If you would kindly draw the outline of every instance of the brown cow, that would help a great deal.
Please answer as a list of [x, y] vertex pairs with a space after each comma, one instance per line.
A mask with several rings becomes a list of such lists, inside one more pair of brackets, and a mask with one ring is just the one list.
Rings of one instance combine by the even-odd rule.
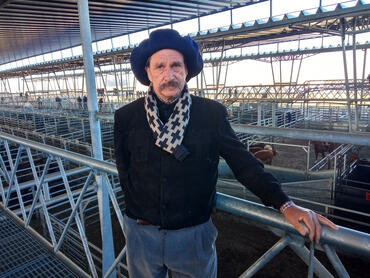
[[267, 150], [272, 151], [274, 156], [278, 154], [277, 153], [275, 149], [275, 148], [270, 145], [265, 145], [264, 148], [264, 150]]
[[317, 162], [320, 153], [323, 159], [325, 156], [325, 154], [328, 150], [328, 146], [326, 142], [314, 141], [313, 142], [315, 155], [315, 159]]
[[341, 144], [337, 143], [332, 143], [316, 141], [314, 141], [312, 142], [314, 146], [315, 156], [316, 162], [318, 159], [320, 153], [323, 159], [326, 155], [326, 153], [330, 154], [332, 152]]
[[266, 164], [267, 164], [271, 165], [273, 157], [277, 154], [275, 150], [267, 150], [265, 149], [263, 150], [258, 151], [254, 154], [257, 159], [258, 159], [262, 162]]
[[259, 151], [263, 150], [263, 147], [257, 146], [250, 146], [249, 149], [249, 151], [253, 153], [253, 154]]

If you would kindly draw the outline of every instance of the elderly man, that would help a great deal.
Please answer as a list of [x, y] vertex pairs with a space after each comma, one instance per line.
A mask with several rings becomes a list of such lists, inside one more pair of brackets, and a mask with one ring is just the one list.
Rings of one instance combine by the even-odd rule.
[[132, 52], [130, 60], [132, 69], [137, 79], [143, 84], [149, 86], [146, 96], [123, 107], [116, 111], [114, 129], [116, 161], [122, 188], [125, 194], [125, 205], [124, 230], [127, 247], [127, 261], [130, 277], [136, 278], [165, 277], [170, 269], [172, 277], [187, 277], [208, 278], [217, 276], [217, 262], [215, 242], [218, 233], [210, 218], [215, 202], [215, 188], [218, 176], [219, 155], [223, 157], [231, 168], [238, 180], [261, 199], [265, 205], [272, 206], [282, 212], [288, 221], [294, 225], [301, 234], [305, 235], [307, 227], [310, 240], [319, 240], [321, 228], [320, 221], [336, 230], [335, 225], [327, 219], [309, 210], [296, 206], [281, 189], [280, 184], [273, 176], [265, 172], [262, 166], [238, 139], [230, 126], [224, 106], [214, 101], [190, 95], [186, 83], [203, 69], [203, 62], [198, 46], [190, 37], [181, 37], [178, 32], [168, 29], [162, 29], [153, 32]]

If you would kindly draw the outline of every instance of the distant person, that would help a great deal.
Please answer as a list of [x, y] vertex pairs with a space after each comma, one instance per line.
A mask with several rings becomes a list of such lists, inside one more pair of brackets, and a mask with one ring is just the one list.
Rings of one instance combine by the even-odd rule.
[[290, 123], [292, 120], [292, 113], [291, 112], [287, 112], [286, 117], [287, 115], [287, 123]]
[[37, 99], [38, 109], [42, 109], [42, 101], [40, 95]]
[[218, 232], [210, 217], [215, 205], [219, 158], [223, 157], [231, 168], [238, 180], [260, 198], [265, 205], [272, 206], [281, 212], [285, 217], [303, 236], [307, 229], [310, 240], [320, 241], [321, 222], [334, 229], [338, 229], [332, 222], [310, 210], [295, 205], [283, 191], [278, 181], [270, 174], [264, 171], [263, 167], [239, 140], [228, 122], [226, 107], [215, 101], [195, 96], [189, 93], [187, 82], [201, 72], [203, 63], [198, 44], [188, 36], [182, 38], [177, 31], [170, 29], [160, 29], [150, 33], [149, 38], [141, 42], [132, 52], [130, 57], [131, 67], [137, 79], [149, 88], [146, 96], [116, 110], [114, 120], [114, 140], [117, 170], [125, 199], [124, 233], [126, 238], [127, 262], [130, 277], [139, 278], [165, 278], [170, 270], [173, 277], [215, 278], [217, 274], [217, 258], [215, 244]]
[[78, 108], [81, 109], [82, 109], [82, 99], [79, 95], [77, 98]]
[[100, 111], [102, 108], [103, 102], [103, 98], [99, 98], [98, 102], [99, 108]]
[[87, 104], [87, 100], [88, 100], [86, 95], [84, 96], [83, 97], [83, 107], [86, 111], [88, 107]]
[[104, 88], [99, 88], [101, 89], [97, 89], [98, 96], [104, 96], [104, 90], [105, 92]]
[[56, 103], [57, 103], [57, 107], [58, 109], [62, 109], [62, 100], [58, 95], [55, 99]]

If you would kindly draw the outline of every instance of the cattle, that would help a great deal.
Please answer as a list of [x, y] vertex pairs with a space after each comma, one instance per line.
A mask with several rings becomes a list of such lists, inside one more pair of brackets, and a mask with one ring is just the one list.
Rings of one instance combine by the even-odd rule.
[[329, 154], [333, 152], [340, 144], [338, 143], [332, 143], [316, 141], [313, 141], [315, 156], [316, 162], [318, 159], [320, 153], [323, 159], [326, 155], [326, 153]]
[[271, 165], [272, 163], [273, 157], [277, 155], [277, 153], [275, 149], [270, 145], [265, 145], [263, 149], [258, 151], [254, 153], [255, 157], [258, 159], [263, 163]]
[[312, 143], [314, 147], [315, 156], [315, 160], [317, 161], [319, 157], [319, 154], [321, 154], [322, 158], [324, 158], [326, 154], [325, 154], [328, 150], [328, 144], [326, 142], [314, 141]]
[[272, 161], [272, 160], [274, 156], [273, 152], [269, 150], [263, 150], [259, 151], [254, 154], [256, 158], [260, 160], [262, 162], [266, 164], [267, 164], [271, 165]]
[[257, 146], [250, 146], [249, 149], [249, 151], [253, 153], [253, 154], [264, 149], [263, 147]]

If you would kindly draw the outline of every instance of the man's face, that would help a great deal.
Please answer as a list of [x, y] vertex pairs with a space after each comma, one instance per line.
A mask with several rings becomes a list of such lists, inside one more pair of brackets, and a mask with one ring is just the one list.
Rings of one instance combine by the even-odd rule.
[[184, 87], [186, 81], [186, 77], [188, 73], [186, 66], [184, 62], [184, 58], [182, 54], [176, 50], [170, 49], [163, 49], [156, 52], [151, 56], [149, 61], [149, 65], [145, 67], [149, 80], [152, 82], [154, 91], [160, 99], [168, 103], [169, 103], [178, 97]]

